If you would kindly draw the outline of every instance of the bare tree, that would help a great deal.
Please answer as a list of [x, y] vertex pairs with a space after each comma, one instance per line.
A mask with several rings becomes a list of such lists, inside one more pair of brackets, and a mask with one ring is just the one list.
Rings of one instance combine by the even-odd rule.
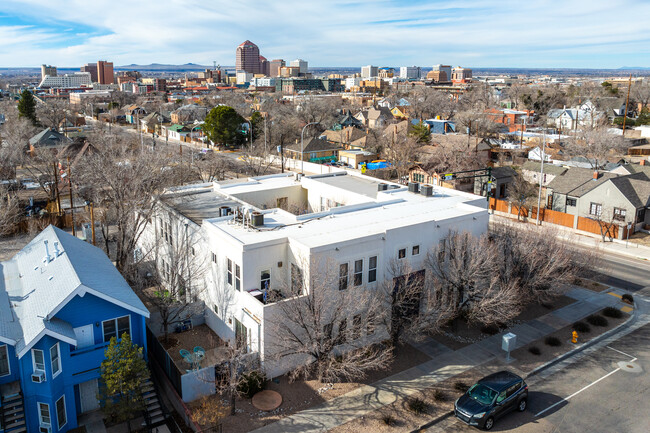
[[117, 268], [124, 274], [128, 276], [133, 260], [133, 253], [149, 221], [153, 215], [164, 187], [178, 184], [177, 170], [167, 169], [167, 158], [163, 155], [154, 152], [142, 151], [138, 142], [132, 137], [97, 135], [91, 137], [96, 151], [87, 157], [77, 170], [79, 179], [78, 184], [84, 186], [81, 195], [87, 200], [93, 202], [103, 216], [103, 231], [106, 239], [113, 230], [116, 239], [114, 256]]
[[14, 230], [15, 226], [20, 220], [20, 208], [18, 200], [5, 186], [0, 186], [0, 237], [9, 234]]
[[230, 159], [214, 152], [210, 152], [194, 161], [192, 167], [199, 179], [203, 182], [211, 182], [224, 180], [227, 172], [234, 169], [235, 163]]
[[67, 110], [68, 110], [68, 103], [66, 100], [52, 99], [46, 99], [45, 102], [37, 105], [37, 115], [40, 121], [43, 126], [52, 128], [57, 130], [66, 117], [71, 117]]
[[650, 107], [650, 79], [647, 78], [640, 82], [636, 82], [633, 86], [632, 85], [630, 98], [636, 102], [640, 105], [639, 111], [645, 107]]
[[169, 327], [203, 311], [203, 306], [196, 302], [205, 286], [205, 279], [208, 268], [208, 257], [199, 248], [199, 227], [189, 222], [183, 225], [179, 220], [166, 212], [159, 207], [152, 217], [152, 226], [149, 231], [152, 235], [145, 241], [141, 243], [140, 253], [143, 257], [135, 257], [136, 264], [140, 269], [137, 275], [146, 277], [138, 284], [143, 294], [158, 313], [166, 342], [168, 341]]
[[277, 299], [277, 314], [269, 320], [273, 337], [273, 357], [278, 360], [290, 358], [301, 364], [290, 372], [291, 378], [316, 376], [319, 381], [348, 380], [357, 380], [364, 377], [368, 371], [385, 368], [392, 358], [392, 352], [378, 344], [374, 344], [383, 312], [382, 303], [377, 293], [362, 287], [349, 287], [349, 269], [331, 265], [328, 261], [319, 265], [312, 263], [311, 278], [305, 278], [302, 272], [294, 270], [292, 277], [293, 287], [285, 288], [283, 292], [287, 299]]
[[537, 194], [536, 188], [524, 179], [520, 173], [517, 173], [507, 193], [507, 199], [512, 205], [517, 207], [517, 220], [519, 221], [525, 208], [529, 208], [536, 202]]
[[607, 130], [607, 126], [601, 125], [594, 127], [586, 126], [580, 129], [565, 145], [564, 149], [566, 153], [572, 156], [580, 156], [586, 158], [589, 162], [592, 168], [596, 170], [601, 168], [609, 159], [621, 157], [626, 151], [626, 147], [625, 142], [622, 136], [610, 134]]
[[415, 137], [398, 135], [394, 141], [392, 137], [382, 137], [383, 142], [387, 144], [382, 146], [383, 156], [391, 165], [396, 174], [398, 181], [403, 182], [408, 177], [409, 169], [418, 156], [418, 150], [421, 146]]
[[478, 321], [484, 324], [504, 323], [515, 317], [519, 313], [521, 306], [519, 295], [516, 284], [509, 280], [503, 285], [495, 271], [495, 262], [499, 258], [494, 255], [495, 249], [487, 236], [475, 237], [468, 233], [451, 232], [441, 243], [437, 249], [428, 253], [426, 259], [426, 264], [432, 275], [433, 281], [440, 291], [449, 293], [449, 308], [454, 309], [455, 316], [460, 316], [469, 321]]
[[450, 95], [445, 92], [427, 87], [421, 86], [413, 90], [409, 97], [409, 104], [408, 111], [412, 118], [423, 120], [429, 118], [433, 117], [438, 115], [445, 119], [451, 119], [455, 113], [457, 104], [451, 100]]

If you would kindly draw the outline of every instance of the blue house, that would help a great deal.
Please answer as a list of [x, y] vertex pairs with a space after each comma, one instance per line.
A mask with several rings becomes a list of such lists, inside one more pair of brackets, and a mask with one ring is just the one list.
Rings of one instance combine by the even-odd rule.
[[0, 263], [0, 433], [64, 432], [77, 427], [77, 415], [100, 408], [97, 398], [101, 362], [104, 358], [104, 351], [111, 337], [129, 333], [134, 343], [144, 347], [146, 342], [145, 318], [149, 316], [149, 312], [117, 270], [103, 251], [50, 225], [10, 260]]

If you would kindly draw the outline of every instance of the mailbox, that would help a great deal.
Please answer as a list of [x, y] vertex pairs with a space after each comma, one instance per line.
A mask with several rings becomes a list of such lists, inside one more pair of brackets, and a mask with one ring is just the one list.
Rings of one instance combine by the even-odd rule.
[[516, 341], [516, 335], [512, 333], [507, 333], [503, 335], [502, 342], [502, 349], [507, 352], [509, 352], [515, 349]]

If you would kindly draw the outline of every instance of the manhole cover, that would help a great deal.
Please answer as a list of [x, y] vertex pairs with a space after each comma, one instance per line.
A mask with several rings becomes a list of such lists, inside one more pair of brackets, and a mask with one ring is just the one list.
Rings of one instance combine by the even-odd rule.
[[617, 364], [622, 371], [633, 373], [638, 373], [642, 372], [642, 369], [639, 364], [635, 362], [622, 361], [617, 363]]

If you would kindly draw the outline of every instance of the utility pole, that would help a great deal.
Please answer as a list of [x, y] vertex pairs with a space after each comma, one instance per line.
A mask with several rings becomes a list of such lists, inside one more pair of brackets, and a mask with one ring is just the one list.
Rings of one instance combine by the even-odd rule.
[[629, 98], [631, 87], [631, 75], [630, 73], [629, 78], [628, 89], [626, 98], [626, 102], [624, 112], [623, 128], [622, 135], [623, 137], [625, 134], [626, 126], [626, 122], [628, 111], [629, 102]]
[[67, 156], [68, 172], [69, 191], [70, 207], [71, 214], [72, 232], [73, 236], [76, 236], [76, 232], [74, 216], [73, 195], [72, 187], [71, 172], [70, 158], [68, 157]]
[[59, 187], [58, 183], [59, 175], [56, 162], [53, 162], [54, 175], [55, 189], [56, 198], [57, 206], [57, 214], [61, 215], [60, 214], [61, 212], [61, 205], [60, 200]]
[[92, 241], [93, 245], [96, 245], [95, 229], [94, 210], [94, 203], [90, 201], [90, 211], [91, 225]]
[[540, 210], [541, 202], [541, 198], [543, 179], [543, 172], [545, 159], [546, 129], [544, 129], [543, 136], [542, 150], [541, 157], [540, 180], [539, 178], [540, 186], [539, 184], [538, 200], [536, 218], [536, 225], [539, 225]]

